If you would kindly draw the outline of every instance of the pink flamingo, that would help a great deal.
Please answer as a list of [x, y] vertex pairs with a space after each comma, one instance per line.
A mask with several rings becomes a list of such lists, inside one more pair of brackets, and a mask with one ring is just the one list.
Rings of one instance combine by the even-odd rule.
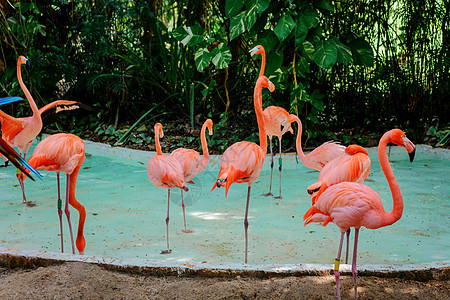
[[[61, 238], [61, 249], [64, 253], [63, 242], [62, 215], [62, 201], [60, 195], [60, 172], [65, 173], [67, 178], [66, 185], [65, 213], [68, 221], [71, 238], [72, 248], [73, 255], [75, 253], [74, 242], [69, 208], [69, 204], [79, 211], [79, 216], [78, 231], [76, 241], [76, 246], [80, 254], [83, 254], [86, 242], [83, 234], [86, 215], [85, 207], [79, 203], [75, 197], [75, 190], [79, 171], [85, 159], [85, 147], [83, 142], [79, 137], [72, 134], [64, 133], [60, 133], [49, 136], [40, 142], [36, 147], [28, 162], [33, 168], [49, 171], [55, 171], [57, 175], [58, 205], [58, 213], [60, 222]], [[23, 183], [25, 179], [21, 173], [19, 177]]]
[[[155, 140], [157, 155], [152, 157], [149, 161], [147, 167], [147, 173], [150, 180], [155, 186], [157, 188], [168, 188], [168, 201], [166, 222], [167, 240], [167, 250], [162, 251], [161, 254], [168, 254], [172, 252], [169, 246], [169, 217], [170, 195], [170, 189], [176, 187], [177, 187], [187, 192], [188, 190], [185, 184], [183, 169], [178, 160], [173, 157], [163, 155], [161, 149], [159, 138], [164, 136], [161, 123], [156, 123], [154, 127], [155, 131]], [[183, 192], [181, 195], [183, 200]]]
[[[77, 101], [60, 100], [50, 103], [40, 109], [38, 109], [36, 104], [27, 88], [23, 82], [21, 72], [21, 65], [25, 64], [30, 65], [29, 61], [23, 56], [19, 56], [17, 64], [17, 73], [18, 81], [28, 101], [33, 112], [32, 117], [19, 118], [15, 118], [7, 114], [0, 110], [0, 120], [2, 132], [2, 136], [7, 143], [12, 147], [18, 147], [21, 156], [25, 159], [33, 140], [40, 132], [42, 128], [42, 123], [41, 114], [49, 109], [59, 105], [72, 105], [72, 109]], [[23, 203], [33, 207], [33, 204], [26, 201], [25, 196], [23, 199]], [[19, 180], [22, 190], [24, 190], [23, 181]], [[4, 156], [5, 166], [8, 164], [8, 159]]]
[[[266, 133], [269, 138], [271, 154], [271, 171], [269, 191], [268, 193], [264, 194], [264, 196], [274, 196], [271, 192], [272, 182], [273, 169], [274, 165], [274, 156], [272, 146], [272, 137], [274, 136], [278, 137], [279, 145], [279, 189], [280, 195], [274, 198], [280, 199], [282, 198], [281, 193], [281, 177], [282, 165], [281, 148], [281, 144], [282, 136], [288, 131], [294, 133], [289, 123], [285, 122], [285, 121], [289, 114], [284, 108], [276, 106], [268, 106], [263, 112], [264, 117], [264, 121]], [[259, 76], [260, 77], [264, 75], [265, 67], [265, 49], [261, 44], [256, 46], [248, 52], [253, 56], [255, 54], [261, 54], [262, 59], [262, 63], [260, 71]], [[283, 129], [280, 127], [283, 126]]]
[[307, 168], [314, 169], [320, 172], [324, 166], [336, 157], [340, 155], [344, 152], [345, 147], [334, 142], [326, 142], [312, 151], [306, 156], [303, 152], [301, 142], [302, 128], [302, 124], [299, 118], [295, 114], [290, 114], [286, 121], [286, 122], [291, 123], [295, 121], [298, 125], [298, 131], [296, 141], [296, 145], [297, 153], [300, 158], [304, 164]]
[[[351, 182], [362, 183], [366, 180], [370, 173], [370, 166], [371, 162], [367, 152], [363, 147], [356, 145], [349, 145], [342, 154], [336, 157], [325, 165], [323, 169], [320, 172], [318, 181], [307, 188], [308, 193], [311, 195], [313, 205], [316, 202], [318, 198], [328, 187], [341, 182]], [[345, 262], [347, 265], [348, 259], [350, 227], [347, 232], [347, 242]]]
[[354, 286], [355, 300], [357, 297], [357, 271], [356, 267], [357, 247], [359, 230], [361, 226], [371, 229], [375, 229], [393, 224], [401, 218], [404, 205], [401, 191], [388, 160], [386, 152], [386, 147], [389, 142], [405, 147], [409, 154], [411, 163], [413, 161], [415, 152], [415, 146], [406, 136], [402, 130], [394, 129], [385, 133], [382, 137], [379, 143], [378, 150], [379, 161], [390, 188], [393, 199], [393, 208], [391, 212], [387, 213], [383, 207], [382, 201], [378, 194], [369, 187], [360, 183], [352, 182], [342, 182], [328, 187], [318, 198], [316, 202], [305, 214], [305, 226], [312, 222], [318, 222], [325, 226], [331, 221], [338, 226], [341, 232], [341, 237], [334, 270], [337, 286], [337, 291], [338, 299], [340, 299], [339, 270], [340, 256], [345, 232], [351, 227], [355, 227], [355, 238], [353, 255], [352, 270]]
[[226, 190], [225, 195], [227, 196], [228, 190], [233, 182], [242, 183], [246, 182], [248, 186], [248, 190], [247, 199], [244, 222], [245, 236], [245, 263], [247, 263], [248, 251], [248, 213], [251, 187], [253, 182], [259, 177], [267, 151], [267, 140], [265, 130], [263, 112], [261, 104], [262, 94], [262, 88], [267, 87], [271, 93], [276, 87], [264, 76], [260, 76], [257, 81], [254, 90], [254, 105], [258, 124], [260, 145], [251, 142], [243, 141], [235, 143], [228, 148], [224, 153], [221, 159], [220, 166], [220, 170], [218, 178], [211, 191], [216, 187], [225, 187]]
[[[35, 169], [28, 165], [28, 163], [13, 149], [5, 142], [1, 136], [0, 139], [0, 153], [10, 161], [21, 171], [27, 175], [30, 179], [34, 181], [33, 177], [30, 175], [30, 171], [37, 175], [42, 180], [42, 176]], [[0, 106], [12, 103], [23, 100], [21, 97], [5, 97], [0, 99]]]
[[[204, 123], [202, 127], [200, 136], [203, 153], [203, 160], [197, 151], [191, 149], [179, 148], [173, 151], [169, 156], [178, 160], [183, 170], [184, 179], [186, 183], [195, 184], [192, 180], [195, 176], [203, 171], [206, 167], [208, 163], [209, 159], [209, 153], [205, 134], [207, 127], [209, 131], [209, 135], [213, 134], [212, 128], [213, 122], [211, 119], [207, 119]], [[183, 190], [181, 190], [182, 198], [182, 205], [185, 230], [184, 228], [183, 232], [188, 233], [192, 233], [192, 230], [188, 230], [186, 226], [185, 209], [185, 205], [183, 199]]]

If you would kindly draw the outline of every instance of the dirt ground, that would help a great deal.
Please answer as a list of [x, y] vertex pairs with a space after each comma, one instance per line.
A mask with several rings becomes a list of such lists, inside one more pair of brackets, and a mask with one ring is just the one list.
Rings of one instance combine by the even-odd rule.
[[[67, 262], [60, 265], [54, 265], [32, 269], [11, 269], [0, 266], [0, 299], [336, 299], [336, 289], [334, 276], [279, 277], [266, 279], [248, 278], [238, 276], [234, 278], [206, 278], [202, 277], [148, 276], [124, 273], [110, 270], [98, 265], [78, 262]], [[450, 282], [433, 280], [425, 282], [412, 281], [395, 278], [381, 278], [361, 275], [358, 279], [358, 299], [450, 299]], [[351, 276], [341, 276], [341, 291], [342, 299], [353, 299], [353, 282]]]

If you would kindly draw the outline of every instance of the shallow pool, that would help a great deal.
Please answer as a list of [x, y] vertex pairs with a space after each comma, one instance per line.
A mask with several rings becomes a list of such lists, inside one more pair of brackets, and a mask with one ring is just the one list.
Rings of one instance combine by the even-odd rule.
[[[111, 147], [86, 141], [87, 158], [79, 174], [76, 195], [79, 202], [85, 206], [87, 213], [85, 228], [86, 247], [85, 254], [123, 259], [128, 258], [153, 259], [170, 262], [187, 261], [217, 263], [241, 263], [244, 259], [244, 233], [243, 222], [247, 184], [232, 184], [226, 199], [224, 189], [217, 189], [209, 193], [218, 175], [220, 156], [212, 156], [206, 170], [194, 179], [195, 185], [189, 185], [190, 190], [185, 197], [188, 227], [196, 232], [188, 234], [182, 232], [183, 226], [180, 191], [175, 189], [171, 191], [170, 246], [173, 251], [170, 255], [161, 255], [160, 251], [166, 248], [165, 223], [167, 203], [167, 189], [155, 189], [147, 177], [146, 166], [149, 158], [156, 153]], [[412, 264], [448, 260], [450, 245], [449, 214], [450, 200], [449, 176], [450, 172], [450, 156], [448, 152], [418, 145], [415, 161], [411, 164], [404, 148], [394, 147], [390, 148], [390, 161], [402, 191], [405, 203], [403, 217], [394, 225], [376, 230], [361, 229], [358, 250], [358, 264]], [[268, 189], [270, 173], [270, 157], [268, 156], [260, 178], [253, 184], [249, 212], [249, 264], [331, 263], [336, 255], [340, 235], [336, 226], [330, 223], [326, 228], [314, 223], [303, 228], [302, 216], [311, 203], [305, 188], [316, 181], [319, 173], [306, 168], [301, 162], [297, 163], [294, 155], [283, 155], [283, 200], [262, 196]], [[26, 181], [27, 199], [36, 202], [36, 207], [27, 207], [22, 204], [21, 190], [15, 177], [15, 167], [0, 168], [0, 246], [18, 249], [30, 249], [60, 252], [59, 223], [56, 205], [56, 173], [43, 171], [44, 181]], [[388, 185], [379, 165], [375, 147], [367, 150], [372, 161], [371, 173], [366, 183], [380, 194], [387, 211], [392, 209], [392, 200]], [[276, 160], [275, 167], [273, 192], [278, 192], [278, 173]], [[78, 222], [78, 212], [71, 207], [71, 215], [75, 229]], [[65, 251], [70, 250], [70, 237], [65, 233]], [[64, 232], [68, 234], [68, 227], [64, 217]], [[61, 186], [65, 188], [65, 176]]]

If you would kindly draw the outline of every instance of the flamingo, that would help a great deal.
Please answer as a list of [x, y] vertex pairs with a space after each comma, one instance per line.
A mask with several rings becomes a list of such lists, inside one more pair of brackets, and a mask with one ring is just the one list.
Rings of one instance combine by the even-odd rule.
[[404, 132], [398, 129], [394, 129], [385, 133], [380, 140], [378, 148], [378, 154], [381, 167], [390, 187], [393, 199], [393, 209], [389, 213], [385, 211], [380, 196], [373, 190], [369, 187], [360, 183], [352, 182], [343, 182], [335, 184], [329, 187], [320, 195], [315, 203], [304, 215], [305, 222], [305, 226], [312, 222], [318, 222], [325, 226], [331, 221], [338, 226], [341, 232], [341, 237], [334, 270], [337, 286], [337, 291], [338, 299], [340, 299], [339, 268], [341, 251], [345, 232], [351, 227], [355, 227], [355, 238], [353, 255], [352, 270], [355, 298], [357, 300], [357, 270], [356, 266], [357, 248], [359, 230], [361, 226], [371, 229], [376, 229], [382, 227], [391, 225], [397, 221], [402, 217], [403, 209], [404, 205], [401, 191], [388, 160], [386, 152], [386, 147], [389, 142], [405, 147], [409, 154], [411, 163], [413, 161], [415, 153], [415, 146], [406, 136]]
[[312, 151], [306, 156], [303, 152], [301, 142], [302, 128], [302, 124], [299, 118], [294, 114], [290, 114], [288, 118], [284, 121], [290, 123], [295, 121], [298, 125], [298, 131], [296, 141], [296, 145], [297, 153], [300, 158], [304, 164], [307, 168], [314, 169], [320, 172], [325, 165], [336, 157], [340, 155], [345, 151], [345, 147], [334, 142], [326, 142]]
[[[209, 131], [209, 135], [213, 134], [212, 128], [213, 122], [211, 119], [207, 119], [204, 123], [202, 127], [200, 136], [203, 153], [203, 160], [197, 151], [191, 149], [179, 148], [173, 151], [169, 156], [178, 160], [183, 170], [184, 179], [186, 183], [195, 184], [192, 180], [195, 176], [203, 171], [206, 167], [208, 163], [209, 159], [209, 153], [205, 133], [207, 127]], [[183, 232], [188, 233], [192, 233], [192, 230], [188, 230], [186, 226], [185, 209], [184, 201], [182, 200], [182, 205], [185, 230], [184, 228]], [[182, 198], [183, 199], [183, 190], [181, 190]]]
[[218, 178], [211, 191], [218, 187], [225, 187], [226, 191], [224, 196], [227, 196], [228, 190], [233, 182], [242, 183], [246, 182], [248, 186], [247, 198], [244, 222], [245, 236], [245, 263], [247, 263], [248, 251], [248, 213], [251, 187], [253, 182], [259, 177], [267, 151], [267, 140], [265, 130], [263, 112], [261, 104], [262, 100], [262, 87], [268, 88], [270, 92], [274, 91], [275, 87], [271, 81], [265, 76], [260, 76], [257, 81], [254, 90], [254, 105], [258, 124], [260, 145], [251, 142], [243, 141], [235, 143], [226, 150], [221, 158], [220, 167]]
[[[272, 179], [274, 163], [274, 156], [272, 146], [272, 137], [275, 136], [278, 138], [279, 144], [279, 192], [279, 196], [273, 198], [282, 199], [281, 192], [281, 177], [282, 165], [281, 148], [281, 144], [282, 136], [288, 131], [294, 133], [290, 125], [291, 124], [283, 123], [289, 115], [289, 114], [284, 108], [276, 106], [269, 106], [263, 111], [266, 133], [269, 138], [271, 154], [271, 172], [269, 190], [270, 191], [263, 196], [274, 196], [271, 192], [272, 184]], [[264, 76], [265, 66], [265, 50], [262, 45], [258, 45], [249, 51], [252, 56], [256, 54], [261, 54], [262, 62], [259, 77]], [[283, 126], [283, 129], [280, 127]]]
[[[27, 175], [30, 179], [34, 181], [33, 177], [30, 174], [30, 171], [38, 176], [38, 178], [42, 179], [42, 176], [23, 159], [15, 150], [10, 147], [2, 137], [0, 137], [0, 153], [10, 161], [20, 170]], [[19, 101], [24, 99], [20, 97], [4, 97], [0, 99], [0, 106], [2, 106]]]
[[[22, 55], [18, 57], [17, 68], [17, 73], [18, 81], [28, 101], [33, 112], [32, 117], [19, 118], [15, 118], [7, 114], [0, 110], [0, 119], [2, 134], [2, 136], [7, 143], [12, 147], [18, 147], [20, 155], [25, 159], [33, 140], [40, 132], [42, 128], [42, 123], [41, 114], [49, 109], [59, 105], [73, 106], [68, 109], [76, 108], [77, 101], [59, 100], [50, 103], [40, 109], [38, 109], [36, 104], [27, 88], [23, 82], [21, 72], [21, 65], [25, 64], [30, 67], [29, 60]], [[23, 203], [33, 207], [33, 204], [26, 201], [25, 196], [23, 199]], [[8, 166], [8, 159], [4, 156], [5, 166]], [[22, 190], [24, 190], [23, 181], [19, 180]], [[60, 110], [55, 111], [59, 112]]]
[[[75, 197], [75, 190], [79, 171], [85, 159], [85, 147], [83, 141], [77, 136], [67, 133], [60, 133], [47, 137], [38, 144], [28, 162], [34, 168], [49, 171], [55, 171], [57, 175], [58, 204], [58, 212], [60, 224], [61, 238], [61, 251], [64, 252], [63, 241], [62, 216], [62, 201], [60, 195], [60, 172], [65, 173], [67, 178], [66, 185], [65, 213], [68, 221], [71, 238], [72, 248], [72, 253], [75, 254], [74, 242], [69, 208], [69, 204], [79, 211], [79, 216], [78, 231], [76, 239], [76, 246], [80, 254], [84, 253], [85, 246], [86, 242], [83, 234], [86, 215], [85, 207], [79, 203]], [[21, 181], [24, 181], [26, 177], [24, 177], [20, 174]]]
[[[320, 172], [318, 181], [307, 188], [308, 193], [311, 195], [313, 205], [316, 202], [318, 198], [328, 187], [341, 182], [353, 182], [362, 183], [366, 180], [370, 173], [370, 166], [371, 162], [367, 152], [364, 148], [358, 145], [351, 145], [346, 148], [344, 152], [326, 164]], [[348, 259], [350, 227], [347, 232], [347, 242], [345, 262], [347, 265]]]
[[[160, 254], [168, 254], [172, 252], [169, 246], [169, 217], [170, 195], [170, 189], [176, 187], [177, 187], [187, 192], [188, 190], [185, 184], [183, 169], [178, 160], [173, 157], [163, 155], [161, 149], [159, 138], [164, 136], [161, 123], [156, 123], [154, 127], [155, 133], [155, 140], [157, 155], [152, 157], [149, 161], [147, 167], [147, 173], [150, 180], [155, 186], [157, 188], [168, 188], [168, 201], [166, 222], [167, 240], [167, 250], [163, 250]], [[183, 200], [183, 192], [181, 195]]]

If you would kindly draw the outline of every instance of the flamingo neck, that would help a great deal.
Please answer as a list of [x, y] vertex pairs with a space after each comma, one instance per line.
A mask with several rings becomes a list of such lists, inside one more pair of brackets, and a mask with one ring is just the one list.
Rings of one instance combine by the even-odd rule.
[[17, 73], [18, 81], [26, 97], [33, 112], [33, 116], [40, 116], [40, 114], [38, 108], [31, 95], [29, 91], [25, 85], [22, 79], [21, 71], [21, 67], [20, 58], [17, 64]]
[[296, 141], [296, 147], [298, 156], [299, 156], [303, 163], [304, 163], [304, 159], [307, 158], [302, 149], [301, 139], [302, 133], [302, 124], [300, 120], [297, 116], [293, 115], [293, 117], [297, 123], [298, 127], [298, 131]]
[[262, 87], [261, 83], [257, 82], [255, 86], [254, 93], [254, 104], [257, 121], [259, 130], [259, 134], [260, 146], [265, 156], [267, 152], [267, 140], [265, 128], [264, 118], [262, 106]]
[[387, 180], [392, 194], [393, 200], [393, 207], [392, 211], [388, 213], [383, 210], [384, 217], [382, 219], [382, 223], [380, 227], [390, 225], [394, 223], [399, 220], [402, 216], [404, 206], [403, 199], [400, 188], [397, 182], [391, 167], [389, 163], [386, 151], [387, 144], [391, 141], [391, 137], [390, 132], [384, 134], [379, 143], [378, 152], [379, 161], [384, 174]]
[[206, 167], [208, 163], [209, 159], [209, 154], [206, 137], [206, 129], [207, 127], [205, 122], [202, 127], [201, 134], [201, 143], [202, 147], [203, 155], [202, 161], [199, 167], [199, 173], [203, 171]]
[[158, 130], [155, 130], [155, 143], [157, 155], [163, 155], [162, 152], [160, 143], [159, 138], [159, 134]]
[[261, 67], [259, 75], [259, 77], [264, 76], [265, 67], [266, 61], [265, 51], [264, 50], [261, 54], [262, 60]]

